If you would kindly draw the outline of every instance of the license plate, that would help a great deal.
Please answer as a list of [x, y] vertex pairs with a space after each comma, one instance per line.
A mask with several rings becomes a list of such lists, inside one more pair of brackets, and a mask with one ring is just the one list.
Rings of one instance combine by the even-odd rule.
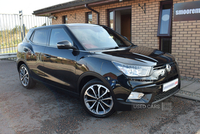
[[178, 78], [176, 79], [171, 81], [164, 84], [163, 85], [163, 92], [167, 92], [169, 90], [177, 86], [178, 84]]

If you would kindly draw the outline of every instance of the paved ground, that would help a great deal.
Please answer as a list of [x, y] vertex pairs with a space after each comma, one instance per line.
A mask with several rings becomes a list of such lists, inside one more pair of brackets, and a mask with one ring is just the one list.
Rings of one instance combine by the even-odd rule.
[[181, 98], [179, 97], [171, 97], [163, 102], [155, 105], [148, 109], [139, 110], [122, 112], [118, 112], [108, 118], [102, 119], [91, 117], [85, 112], [80, 104], [80, 101], [72, 97], [65, 94], [56, 92], [56, 91], [41, 84], [37, 84], [34, 89], [28, 90], [21, 86], [18, 77], [15, 62], [7, 61], [0, 61], [0, 134], [37, 134], [44, 133], [53, 134], [76, 133], [84, 134], [103, 133], [112, 133], [116, 134], [127, 133], [154, 133], [158, 134], [165, 133], [173, 134], [171, 133], [194, 134], [200, 134], [200, 102]]
[[181, 90], [175, 95], [178, 96], [183, 97], [189, 99], [200, 101], [200, 83], [199, 79], [191, 79], [189, 80], [182, 78], [181, 83]]

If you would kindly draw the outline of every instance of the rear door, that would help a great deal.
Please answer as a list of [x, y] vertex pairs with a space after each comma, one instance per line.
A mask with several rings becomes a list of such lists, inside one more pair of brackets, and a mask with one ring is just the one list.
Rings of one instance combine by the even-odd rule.
[[76, 82], [74, 81], [75, 77], [76, 59], [77, 56], [76, 55], [72, 49], [59, 49], [57, 48], [57, 44], [58, 42], [67, 40], [73, 44], [73, 42], [69, 35], [68, 34], [66, 29], [64, 28], [66, 27], [59, 27], [55, 28], [52, 28], [50, 34], [51, 32], [48, 46], [45, 48], [44, 53], [44, 71], [46, 75], [46, 82], [47, 82], [55, 86], [72, 91]]
[[43, 66], [43, 56], [44, 50], [47, 45], [48, 38], [50, 30], [47, 28], [41, 28], [34, 30], [34, 31], [30, 38], [30, 46], [27, 48], [25, 48], [25, 51], [27, 51], [26, 61], [27, 61], [29, 67], [34, 78], [41, 80], [44, 78], [44, 73], [42, 68]]

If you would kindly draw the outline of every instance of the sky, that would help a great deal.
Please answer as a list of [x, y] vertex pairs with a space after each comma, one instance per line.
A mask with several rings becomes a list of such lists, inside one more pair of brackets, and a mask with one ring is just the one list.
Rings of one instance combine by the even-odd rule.
[[8, 14], [18, 14], [20, 10], [23, 10], [23, 14], [26, 15], [30, 15], [34, 12], [33, 11], [47, 7], [59, 4], [64, 3], [71, 1], [74, 1], [72, 0], [47, 0], [49, 1], [43, 0], [0, 0], [1, 1], [0, 8], [0, 15], [1, 13]]

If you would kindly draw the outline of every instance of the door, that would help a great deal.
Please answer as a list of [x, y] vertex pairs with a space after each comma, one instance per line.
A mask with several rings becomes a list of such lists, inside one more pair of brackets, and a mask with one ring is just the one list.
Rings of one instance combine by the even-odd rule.
[[50, 83], [51, 84], [60, 88], [72, 90], [74, 88], [73, 83], [77, 83], [74, 80], [75, 76], [76, 56], [73, 51], [72, 49], [59, 49], [57, 48], [57, 44], [58, 42], [67, 40], [73, 44], [73, 42], [68, 35], [65, 29], [63, 28], [53, 28], [51, 31], [49, 45], [45, 48], [44, 53], [44, 64], [43, 71], [45, 72], [46, 76], [46, 82]]
[[122, 7], [124, 8], [120, 8], [112, 9], [108, 10], [108, 17], [109, 15], [108, 20], [109, 18], [108, 22], [108, 26], [113, 29], [117, 32], [124, 36], [129, 40], [131, 41], [131, 7]]
[[39, 29], [35, 30], [31, 36], [30, 41], [30, 46], [24, 48], [24, 51], [26, 51], [26, 58], [25, 56], [29, 69], [31, 70], [32, 76], [33, 77], [39, 80], [43, 81], [44, 73], [42, 69], [43, 63], [43, 55], [45, 47], [46, 47], [49, 34], [49, 29], [45, 28], [41, 28], [43, 29]]
[[121, 35], [125, 36], [125, 38], [126, 36], [128, 40], [131, 40], [131, 30], [130, 26], [131, 26], [130, 14], [124, 14], [126, 15], [121, 15]]

